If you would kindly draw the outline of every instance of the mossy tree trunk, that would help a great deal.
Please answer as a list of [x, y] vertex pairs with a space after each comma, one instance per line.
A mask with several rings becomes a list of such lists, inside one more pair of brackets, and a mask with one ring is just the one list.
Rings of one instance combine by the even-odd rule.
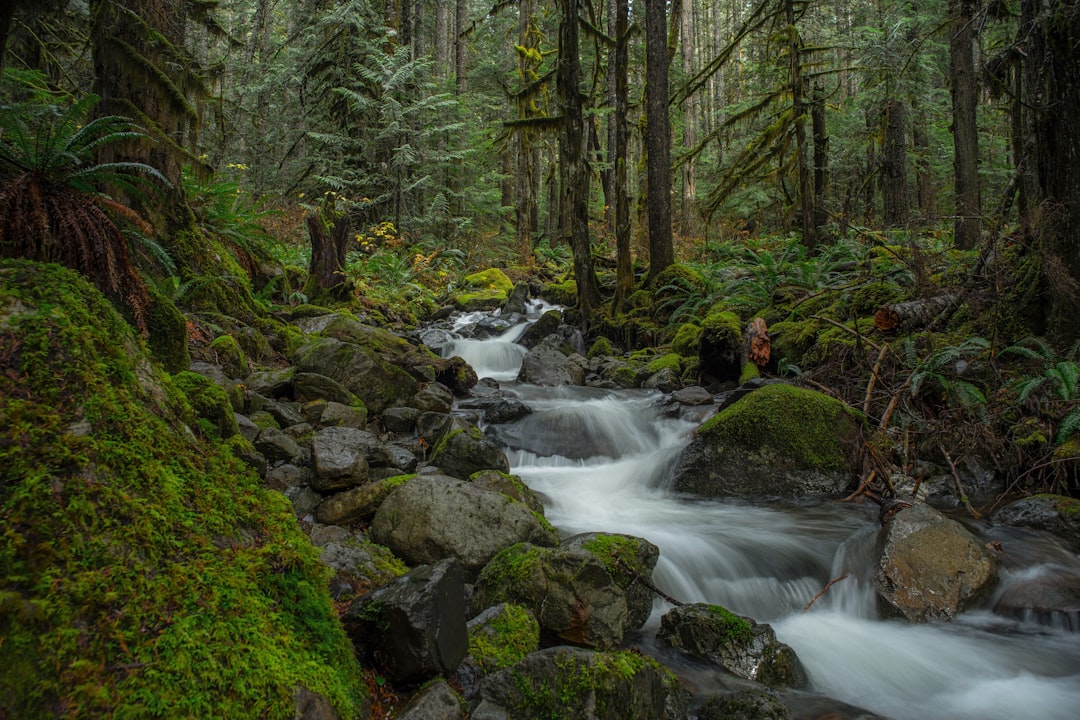
[[645, 2], [646, 59], [646, 82], [645, 95], [647, 122], [647, 130], [645, 138], [647, 157], [647, 216], [650, 258], [649, 275], [647, 282], [651, 283], [674, 259], [671, 219], [671, 183], [668, 63], [666, 2]]
[[343, 271], [350, 236], [348, 219], [344, 216], [338, 216], [329, 227], [321, 216], [315, 213], [307, 215], [306, 222], [312, 249], [310, 269], [309, 273], [317, 290], [325, 290], [340, 284], [346, 279]]
[[629, 60], [628, 45], [629, 39], [628, 24], [629, 0], [614, 0], [614, 32], [616, 44], [612, 57], [610, 73], [614, 76], [614, 116], [612, 120], [612, 146], [611, 157], [613, 165], [614, 227], [616, 242], [616, 285], [611, 307], [615, 314], [621, 313], [624, 301], [631, 293], [633, 280], [631, 250], [631, 229], [629, 200], [627, 184], [628, 106], [628, 70]]
[[978, 81], [975, 71], [974, 55], [976, 0], [949, 0], [950, 71], [954, 146], [955, 217], [954, 242], [959, 249], [972, 249], [977, 245], [981, 227], [981, 215], [978, 173], [978, 131], [976, 120]]

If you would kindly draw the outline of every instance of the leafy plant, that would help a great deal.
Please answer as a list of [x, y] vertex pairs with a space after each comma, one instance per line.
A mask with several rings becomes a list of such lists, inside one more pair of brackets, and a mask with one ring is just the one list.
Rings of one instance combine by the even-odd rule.
[[144, 191], [156, 187], [154, 183], [169, 184], [162, 174], [152, 166], [136, 162], [95, 162], [96, 153], [105, 145], [145, 139], [145, 135], [128, 117], [106, 116], [85, 121], [99, 98], [88, 95], [67, 108], [31, 105], [9, 106], [0, 110], [0, 255], [60, 263], [85, 275], [103, 291], [126, 304], [139, 328], [146, 330], [145, 317], [149, 299], [145, 285], [133, 265], [127, 241], [117, 222], [131, 224], [145, 236], [151, 229], [137, 213], [102, 190], [108, 186], [132, 198], [144, 197]]
[[1063, 358], [1058, 356], [1053, 348], [1041, 338], [1029, 337], [1003, 350], [1001, 354], [1011, 354], [1020, 356], [1041, 365], [1041, 374], [1025, 375], [1014, 380], [1008, 385], [1017, 395], [1018, 402], [1027, 403], [1041, 398], [1055, 405], [1064, 404], [1072, 407], [1060, 420], [1056, 441], [1062, 444], [1074, 433], [1080, 430], [1080, 406], [1075, 404], [1080, 398], [1080, 363], [1077, 359], [1080, 355], [1080, 342], [1075, 343], [1068, 354]]
[[[278, 242], [267, 231], [261, 223], [265, 219], [281, 213], [277, 210], [264, 208], [242, 189], [237, 179], [228, 177], [201, 183], [189, 169], [183, 172], [183, 185], [185, 194], [199, 224], [205, 232], [221, 238], [229, 244], [241, 263], [250, 269], [254, 260], [267, 260], [273, 257], [270, 247]], [[244, 166], [230, 165], [229, 170], [242, 171]]]
[[913, 398], [918, 396], [920, 392], [931, 383], [936, 384], [944, 391], [947, 397], [964, 407], [986, 404], [986, 397], [982, 390], [972, 383], [961, 379], [957, 375], [961, 365], [966, 365], [972, 358], [984, 356], [990, 348], [990, 342], [980, 337], [971, 337], [956, 345], [951, 345], [935, 352], [924, 359], [919, 359], [916, 354], [914, 342], [910, 340], [905, 343], [905, 356], [907, 364], [914, 367], [910, 380], [910, 393]]

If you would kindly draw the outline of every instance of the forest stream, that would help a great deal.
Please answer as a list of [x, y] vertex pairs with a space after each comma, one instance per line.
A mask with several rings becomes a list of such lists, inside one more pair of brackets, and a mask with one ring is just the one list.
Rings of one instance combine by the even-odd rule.
[[[994, 602], [1010, 585], [1046, 573], [1080, 573], [1080, 559], [1041, 535], [965, 522], [981, 539], [1006, 543], [1015, 562], [1004, 567], [999, 587], [982, 609], [966, 612], [950, 623], [913, 624], [879, 617], [872, 571], [879, 508], [830, 500], [779, 501], [774, 499], [717, 501], [678, 494], [666, 488], [667, 477], [696, 425], [714, 408], [708, 405], [700, 416], [668, 416], [656, 391], [610, 390], [571, 386], [541, 387], [515, 382], [525, 349], [513, 342], [527, 327], [526, 321], [489, 340], [457, 339], [443, 353], [462, 356], [483, 376], [497, 380], [504, 395], [522, 400], [534, 412], [498, 429], [513, 471], [543, 498], [547, 517], [564, 537], [588, 531], [616, 532], [646, 538], [661, 549], [653, 580], [660, 590], [679, 601], [715, 603], [774, 627], [779, 640], [795, 649], [810, 678], [809, 691], [788, 691], [783, 699], [798, 715], [821, 703], [821, 696], [895, 719], [1073, 719], [1080, 704], [1080, 636], [1072, 615], [1018, 618], [993, 613]], [[674, 658], [652, 640], [661, 618], [672, 606], [658, 597], [648, 624], [627, 641], [663, 660], [701, 697], [731, 681], [722, 673]], [[455, 327], [459, 338], [483, 315], [462, 315]], [[830, 580], [847, 576], [823, 591]]]

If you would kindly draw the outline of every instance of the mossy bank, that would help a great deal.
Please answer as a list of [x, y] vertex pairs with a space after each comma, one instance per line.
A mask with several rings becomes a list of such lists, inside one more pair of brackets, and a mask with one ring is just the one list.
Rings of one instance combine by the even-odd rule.
[[328, 572], [298, 527], [285, 497], [261, 488], [258, 478], [224, 447], [196, 437], [199, 426], [187, 398], [147, 357], [145, 346], [94, 288], [71, 272], [55, 266], [3, 260], [0, 264], [0, 509], [4, 525], [0, 542], [0, 717], [144, 717], [293, 718], [298, 696], [322, 695], [345, 719], [366, 714], [358, 667], [325, 590]]

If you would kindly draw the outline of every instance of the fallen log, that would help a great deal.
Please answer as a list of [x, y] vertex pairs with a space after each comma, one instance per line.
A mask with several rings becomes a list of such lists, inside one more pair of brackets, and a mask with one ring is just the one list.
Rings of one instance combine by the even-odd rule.
[[771, 354], [771, 342], [764, 318], [756, 317], [748, 324], [744, 332], [743, 356], [743, 363], [752, 362], [760, 368], [766, 366], [769, 362]]
[[894, 332], [925, 327], [942, 318], [947, 317], [959, 304], [959, 297], [951, 294], [943, 295], [879, 307], [874, 316], [874, 327], [881, 332]]

